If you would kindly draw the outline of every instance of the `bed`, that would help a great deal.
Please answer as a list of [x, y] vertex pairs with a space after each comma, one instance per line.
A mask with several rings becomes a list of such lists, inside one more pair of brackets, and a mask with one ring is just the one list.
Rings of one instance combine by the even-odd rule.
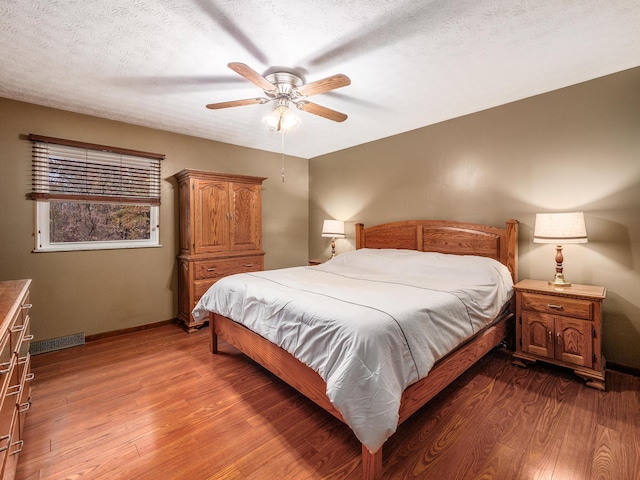
[[[211, 351], [215, 355], [219, 336], [293, 387], [350, 427], [361, 442], [363, 480], [382, 479], [382, 445], [398, 426], [489, 351], [508, 337], [514, 312], [512, 288], [517, 276], [517, 220], [507, 220], [505, 228], [470, 223], [435, 220], [394, 222], [366, 228], [361, 224], [356, 224], [356, 250], [339, 256], [322, 265], [236, 275], [221, 280], [204, 295], [194, 310], [194, 316], [209, 317], [211, 329]], [[419, 324], [426, 322], [439, 326], [438, 341], [430, 341], [420, 333]], [[433, 278], [424, 271], [439, 270], [443, 264], [457, 273]], [[311, 311], [312, 297], [319, 297], [323, 300]], [[423, 297], [437, 306], [422, 306]], [[450, 319], [459, 315], [465, 317], [459, 324]], [[375, 365], [372, 358], [387, 359]], [[402, 295], [403, 301], [397, 301], [393, 295]], [[269, 323], [277, 317], [282, 324]]]

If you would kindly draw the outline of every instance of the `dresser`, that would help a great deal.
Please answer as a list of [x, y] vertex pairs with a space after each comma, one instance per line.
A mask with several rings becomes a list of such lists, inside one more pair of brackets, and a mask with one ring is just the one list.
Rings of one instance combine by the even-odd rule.
[[264, 270], [264, 253], [262, 249], [262, 221], [261, 186], [265, 178], [185, 169], [174, 175], [178, 182], [179, 200], [179, 234], [178, 277], [178, 318], [189, 333], [204, 325], [204, 321], [196, 322], [191, 313], [199, 299], [214, 282], [229, 274]]
[[605, 361], [602, 351], [602, 304], [606, 296], [606, 288], [599, 286], [573, 284], [569, 287], [561, 288], [550, 286], [548, 282], [535, 280], [522, 280], [515, 285], [516, 297], [516, 350], [513, 356], [515, 365], [525, 366], [527, 362], [541, 361], [573, 369], [574, 373], [584, 379], [588, 386], [601, 390], [605, 390]]
[[0, 363], [0, 463], [1, 461], [0, 478], [4, 480], [14, 479], [19, 455], [23, 447], [22, 437], [26, 414], [31, 405], [30, 393], [33, 376], [30, 370], [29, 346], [32, 339], [30, 332], [30, 307], [29, 292], [31, 280], [0, 281]]

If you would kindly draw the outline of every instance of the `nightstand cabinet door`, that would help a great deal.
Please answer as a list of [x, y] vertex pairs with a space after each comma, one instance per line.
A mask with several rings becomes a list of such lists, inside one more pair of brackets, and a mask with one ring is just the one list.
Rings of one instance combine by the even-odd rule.
[[593, 345], [592, 322], [560, 317], [556, 318], [555, 329], [556, 333], [555, 358], [560, 361], [569, 364], [591, 368], [593, 365]]
[[553, 334], [555, 322], [553, 317], [535, 312], [529, 311], [523, 311], [522, 316], [522, 344], [521, 348], [525, 352], [543, 357], [554, 358], [554, 345]]

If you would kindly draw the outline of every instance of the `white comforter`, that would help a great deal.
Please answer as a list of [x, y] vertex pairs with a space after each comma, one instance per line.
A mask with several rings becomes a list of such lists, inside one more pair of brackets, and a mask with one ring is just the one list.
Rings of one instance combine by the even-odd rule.
[[400, 401], [404, 388], [427, 375], [435, 362], [495, 318], [512, 293], [513, 284], [508, 269], [497, 261], [482, 257], [449, 255], [401, 250], [360, 249], [342, 254], [321, 265], [233, 275], [220, 280], [211, 287], [196, 305], [192, 315], [198, 320], [205, 318], [211, 310], [240, 323], [286, 350], [319, 373], [327, 385], [327, 395], [363, 444], [372, 452], [377, 451], [397, 427]]

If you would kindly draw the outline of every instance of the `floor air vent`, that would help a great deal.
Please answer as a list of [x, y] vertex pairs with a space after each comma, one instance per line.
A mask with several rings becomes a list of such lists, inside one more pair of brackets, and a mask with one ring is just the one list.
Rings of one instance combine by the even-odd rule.
[[30, 354], [35, 355], [85, 344], [85, 336], [84, 332], [40, 341], [32, 342], [30, 346]]

